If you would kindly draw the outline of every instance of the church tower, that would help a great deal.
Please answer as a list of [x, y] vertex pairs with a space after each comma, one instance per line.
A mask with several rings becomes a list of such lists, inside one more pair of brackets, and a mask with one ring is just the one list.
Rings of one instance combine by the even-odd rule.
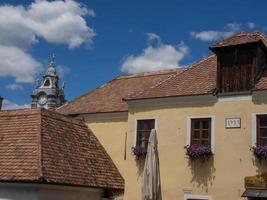
[[48, 68], [46, 73], [43, 77], [43, 81], [41, 83], [38, 79], [36, 80], [35, 89], [32, 95], [31, 96], [32, 100], [31, 107], [34, 108], [44, 108], [48, 109], [58, 107], [62, 105], [66, 102], [64, 95], [64, 84], [60, 87], [58, 86], [59, 80], [59, 79], [55, 66], [55, 54], [52, 54], [50, 64], [49, 62]]

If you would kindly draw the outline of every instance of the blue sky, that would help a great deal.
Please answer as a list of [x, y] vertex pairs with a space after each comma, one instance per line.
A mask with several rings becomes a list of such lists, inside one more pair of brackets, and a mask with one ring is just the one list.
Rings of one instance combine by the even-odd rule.
[[31, 102], [30, 95], [34, 88], [33, 80], [42, 74], [46, 68], [50, 53], [55, 52], [57, 56], [57, 62], [58, 68], [62, 75], [61, 80], [66, 81], [66, 98], [70, 100], [110, 80], [119, 75], [128, 73], [182, 67], [211, 54], [207, 46], [238, 31], [267, 31], [267, 23], [265, 14], [267, 6], [267, 1], [232, 0], [217, 1], [213, 0], [194, 1], [186, 0], [160, 0], [106, 0], [74, 1], [70, 0], [62, 1], [29, 1], [7, 0], [0, 4], [0, 81], [1, 89], [0, 94], [6, 98], [6, 107], [14, 107], [27, 105]]

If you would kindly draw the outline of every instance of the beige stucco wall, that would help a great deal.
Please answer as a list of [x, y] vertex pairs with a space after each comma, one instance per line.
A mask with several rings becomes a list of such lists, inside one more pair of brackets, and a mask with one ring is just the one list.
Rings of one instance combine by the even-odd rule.
[[[240, 197], [244, 190], [244, 177], [254, 175], [262, 171], [266, 171], [267, 161], [263, 161], [260, 163], [250, 151], [249, 148], [252, 142], [252, 113], [267, 113], [267, 104], [261, 103], [254, 103], [250, 100], [245, 100], [235, 101], [229, 101], [217, 102], [213, 104], [170, 106], [138, 108], [130, 108], [128, 116], [128, 120], [99, 120], [95, 121], [91, 120], [88, 124], [108, 152], [122, 174], [126, 181], [124, 200], [135, 200], [140, 199], [141, 194], [140, 183], [142, 171], [143, 159], [136, 160], [131, 153], [131, 148], [134, 144], [135, 124], [135, 120], [141, 118], [156, 118], [158, 134], [161, 177], [163, 198], [167, 200], [184, 199], [184, 190], [192, 190], [192, 194], [201, 195], [207, 195], [211, 196], [213, 200], [237, 200], [242, 198]], [[204, 162], [200, 161], [196, 162], [192, 162], [186, 157], [184, 146], [186, 145], [187, 125], [187, 119], [191, 116], [215, 116], [215, 155], [208, 161]], [[234, 117], [241, 118], [242, 127], [239, 129], [225, 129], [225, 119]], [[124, 160], [124, 152], [125, 132], [127, 132], [127, 153], [126, 160]]]

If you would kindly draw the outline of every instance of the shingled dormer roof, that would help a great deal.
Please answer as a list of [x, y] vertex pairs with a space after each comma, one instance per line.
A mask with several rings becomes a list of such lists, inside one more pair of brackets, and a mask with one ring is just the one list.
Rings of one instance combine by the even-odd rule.
[[237, 45], [254, 43], [261, 42], [266, 48], [267, 46], [267, 40], [266, 35], [260, 32], [239, 32], [229, 37], [214, 44], [210, 46], [211, 51], [212, 50], [222, 47], [233, 46]]
[[80, 121], [72, 119], [54, 112], [40, 109], [23, 109], [19, 110], [0, 111], [0, 181], [57, 184], [88, 187], [94, 187], [108, 189], [116, 189], [123, 190], [124, 186], [124, 181], [111, 159], [92, 132], [85, 124]]

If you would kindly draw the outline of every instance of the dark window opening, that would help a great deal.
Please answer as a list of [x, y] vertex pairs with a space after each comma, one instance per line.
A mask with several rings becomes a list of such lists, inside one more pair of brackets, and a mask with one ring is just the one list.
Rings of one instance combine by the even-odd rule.
[[267, 115], [257, 115], [257, 145], [262, 146], [267, 146]]
[[51, 80], [47, 79], [44, 84], [44, 86], [50, 86], [50, 81]]
[[137, 120], [137, 146], [145, 148], [147, 148], [149, 138], [151, 130], [155, 128], [155, 119], [149, 119], [147, 120]]

